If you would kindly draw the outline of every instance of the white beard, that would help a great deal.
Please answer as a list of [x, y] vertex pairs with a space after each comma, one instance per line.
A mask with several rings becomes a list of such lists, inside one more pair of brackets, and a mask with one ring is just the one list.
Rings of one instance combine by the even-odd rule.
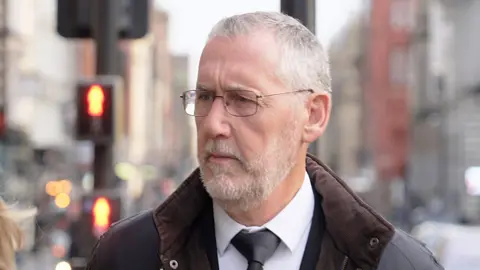
[[205, 160], [205, 156], [199, 156], [199, 161], [202, 179], [204, 185], [206, 190], [212, 198], [226, 210], [235, 209], [242, 211], [246, 211], [256, 208], [268, 198], [279, 184], [285, 179], [295, 165], [298, 148], [300, 141], [299, 135], [296, 128], [298, 124], [294, 120], [292, 125], [288, 125], [291, 129], [285, 129], [274, 139], [267, 146], [264, 152], [260, 153], [250, 161], [246, 161], [240, 154], [236, 147], [230, 145], [226, 140], [218, 141], [208, 141], [205, 150], [206, 153], [214, 151], [229, 154], [235, 156], [238, 160], [232, 161], [227, 165], [213, 164]]

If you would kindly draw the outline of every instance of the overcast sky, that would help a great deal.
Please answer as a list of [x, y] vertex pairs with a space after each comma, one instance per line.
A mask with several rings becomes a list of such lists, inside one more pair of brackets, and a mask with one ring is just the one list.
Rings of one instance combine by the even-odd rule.
[[[223, 17], [239, 13], [254, 11], [274, 11], [280, 9], [280, 0], [156, 0], [158, 5], [164, 9], [169, 13], [169, 45], [170, 49], [173, 54], [188, 54], [190, 57], [190, 83], [192, 87], [196, 79], [196, 70], [200, 54], [207, 36], [210, 29], [217, 21]], [[317, 0], [316, 7], [316, 15], [317, 23], [316, 27], [317, 35], [324, 45], [328, 46], [334, 35], [338, 32], [351, 16], [353, 12], [357, 11], [360, 7], [362, 0]]]

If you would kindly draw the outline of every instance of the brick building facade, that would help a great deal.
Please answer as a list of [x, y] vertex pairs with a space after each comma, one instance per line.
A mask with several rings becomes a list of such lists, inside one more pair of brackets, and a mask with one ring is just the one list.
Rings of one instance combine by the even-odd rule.
[[367, 120], [366, 137], [377, 172], [377, 176], [380, 181], [388, 181], [399, 177], [404, 179], [409, 147], [409, 121], [410, 117], [409, 104], [409, 72], [408, 68], [409, 54], [410, 33], [414, 23], [413, 18], [414, 0], [371, 0], [370, 37], [367, 55], [367, 73], [365, 92], [365, 101]]

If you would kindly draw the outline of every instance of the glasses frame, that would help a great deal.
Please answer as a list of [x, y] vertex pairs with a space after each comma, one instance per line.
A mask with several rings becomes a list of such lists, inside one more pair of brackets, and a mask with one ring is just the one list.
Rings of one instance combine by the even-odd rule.
[[[237, 117], [248, 117], [254, 115], [258, 112], [259, 102], [259, 100], [263, 99], [263, 98], [282, 95], [289, 94], [294, 94], [306, 92], [313, 93], [315, 92], [311, 89], [300, 89], [302, 90], [291, 91], [271, 94], [261, 95], [258, 94], [253, 91], [247, 90], [227, 90], [230, 91], [246, 91], [251, 92], [256, 95], [255, 96], [255, 103], [256, 105], [255, 110], [253, 113], [246, 115], [238, 115], [232, 114], [229, 110], [224, 97], [223, 95], [212, 95], [213, 98], [212, 105], [216, 98], [221, 98], [225, 109], [230, 115]], [[190, 90], [184, 91], [180, 97], [181, 98], [182, 98], [184, 110], [187, 115], [197, 117], [206, 117], [210, 111], [205, 115], [194, 115], [187, 113], [186, 108], [187, 106], [186, 101], [187, 93], [196, 92], [213, 92], [206, 90], [196, 89], [194, 90]]]

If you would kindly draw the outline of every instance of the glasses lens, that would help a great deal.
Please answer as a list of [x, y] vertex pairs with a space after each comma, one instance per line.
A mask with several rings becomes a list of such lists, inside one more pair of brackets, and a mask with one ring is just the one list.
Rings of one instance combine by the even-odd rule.
[[258, 104], [257, 101], [257, 96], [254, 92], [246, 90], [236, 90], [234, 91], [226, 91], [224, 95], [225, 102], [227, 110], [229, 113], [235, 116], [248, 116], [252, 115], [256, 113]]
[[184, 107], [185, 111], [188, 115], [195, 116], [206, 116], [208, 113], [212, 105], [214, 97], [212, 94], [212, 92], [200, 90], [192, 90], [184, 93]]

